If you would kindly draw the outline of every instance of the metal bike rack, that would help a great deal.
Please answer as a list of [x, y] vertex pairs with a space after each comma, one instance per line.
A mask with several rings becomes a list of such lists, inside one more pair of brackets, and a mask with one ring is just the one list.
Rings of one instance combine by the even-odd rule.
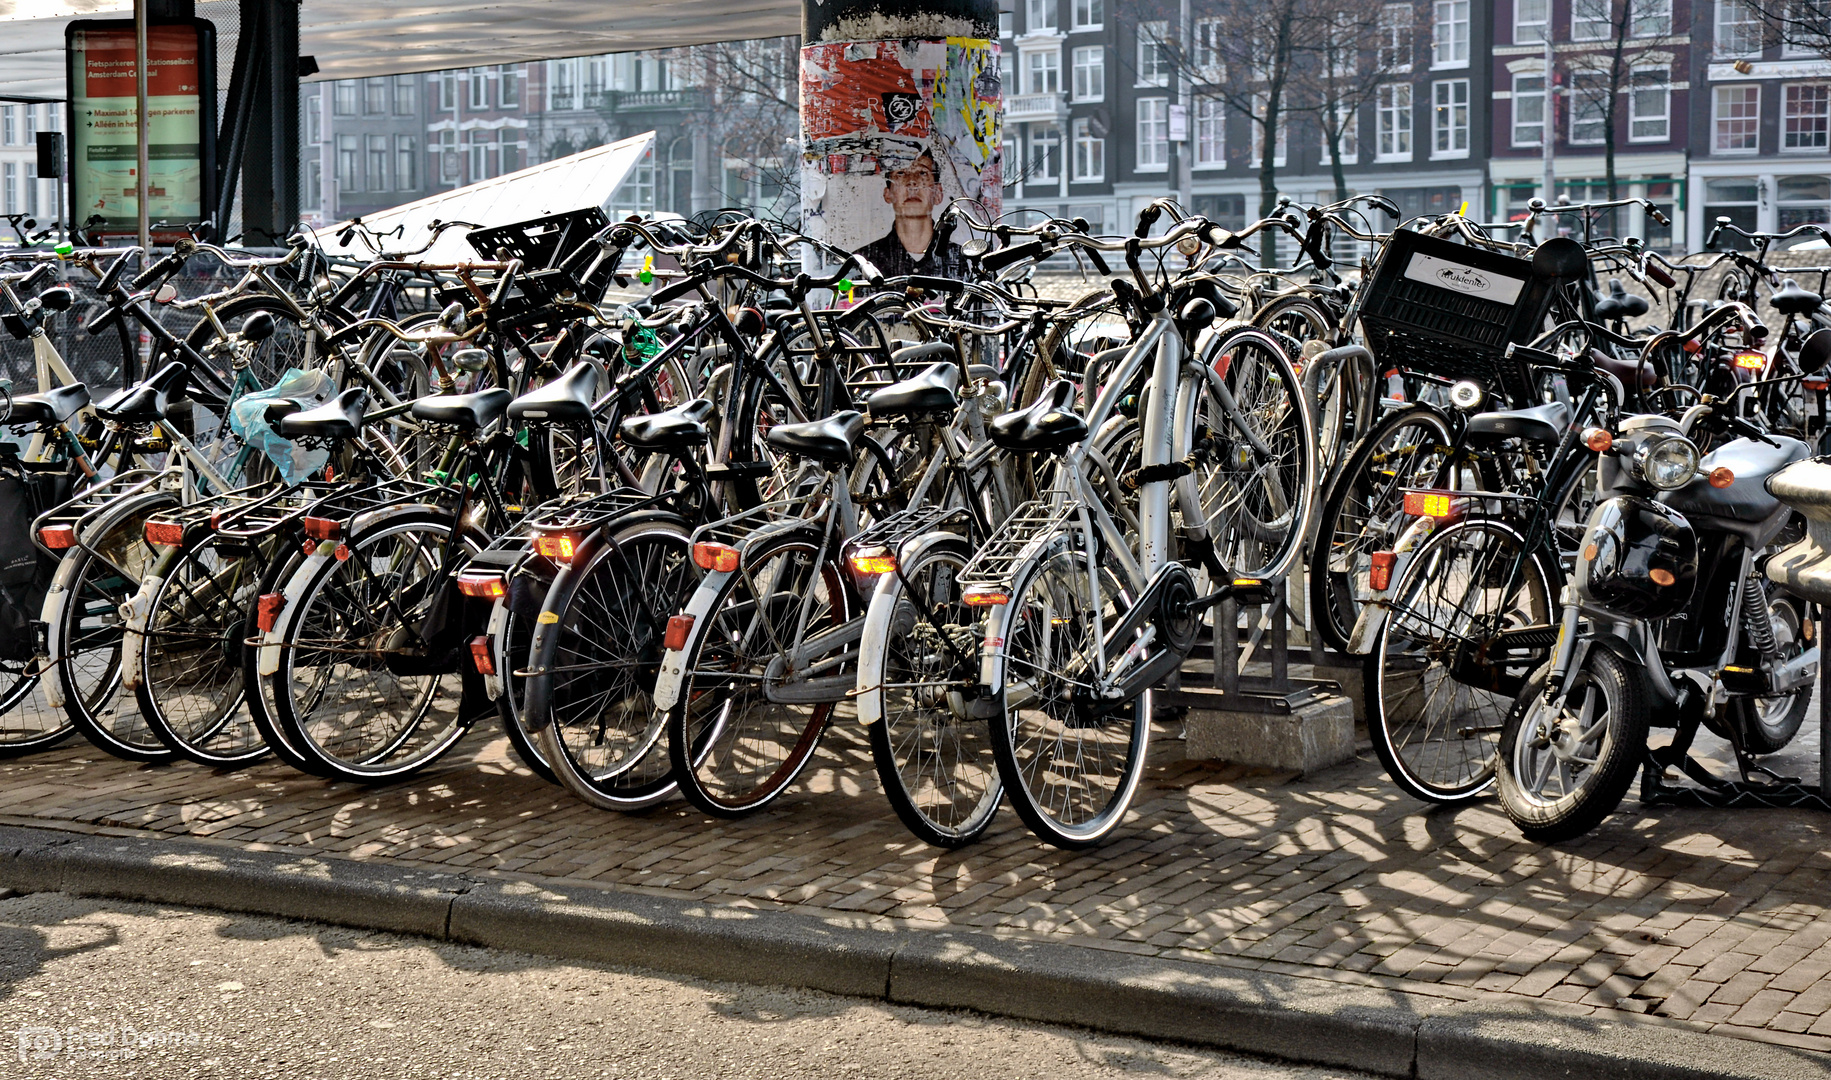
[[[1213, 664], [1208, 686], [1192, 686], [1187, 672], [1181, 673], [1180, 685], [1157, 691], [1158, 701], [1165, 706], [1212, 709], [1286, 716], [1336, 684], [1328, 680], [1291, 676], [1289, 581], [1283, 579], [1267, 583], [1261, 598], [1250, 596], [1245, 604], [1233, 598], [1216, 605], [1213, 626], [1191, 659], [1199, 659], [1204, 649]], [[1247, 674], [1247, 668], [1262, 658], [1270, 675]], [[1241, 610], [1252, 611], [1244, 641], [1240, 630]]]

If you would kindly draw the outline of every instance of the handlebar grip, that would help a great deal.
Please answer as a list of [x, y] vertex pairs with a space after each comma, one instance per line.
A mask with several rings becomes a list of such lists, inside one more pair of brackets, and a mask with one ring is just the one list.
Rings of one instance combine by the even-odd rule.
[[1647, 276], [1663, 287], [1672, 289], [1676, 284], [1676, 279], [1657, 264], [1649, 262], [1645, 271]]
[[138, 249], [130, 249], [116, 259], [98, 282], [96, 288], [98, 293], [106, 295], [115, 291], [118, 287], [120, 278], [125, 271], [127, 260]]
[[1650, 213], [1656, 223], [1662, 226], [1670, 225], [1670, 221], [1664, 213], [1657, 209], [1650, 209]]
[[696, 277], [687, 277], [652, 293], [649, 301], [658, 306], [667, 303], [682, 296], [688, 295], [696, 289], [701, 281]]
[[172, 274], [181, 269], [185, 261], [183, 256], [173, 252], [163, 257], [134, 277], [131, 284], [135, 290], [143, 289], [154, 282]]
[[23, 291], [35, 290], [44, 278], [54, 273], [54, 266], [49, 263], [41, 263], [16, 283], [15, 287]]
[[1044, 250], [1045, 245], [1038, 240], [1011, 246], [988, 253], [981, 258], [981, 264], [987, 271], [996, 272], [1008, 266], [1024, 260], [1034, 258]]
[[1097, 249], [1086, 248], [1082, 251], [1090, 259], [1098, 273], [1104, 276], [1112, 276], [1112, 271]]
[[88, 321], [84, 328], [88, 335], [95, 336], [104, 330], [119, 318], [121, 313], [116, 309], [111, 307], [105, 309], [101, 314]]
[[1161, 215], [1161, 208], [1153, 203], [1140, 212], [1138, 224], [1135, 231], [1135, 236], [1141, 239], [1148, 236], [1150, 228], [1154, 225]]

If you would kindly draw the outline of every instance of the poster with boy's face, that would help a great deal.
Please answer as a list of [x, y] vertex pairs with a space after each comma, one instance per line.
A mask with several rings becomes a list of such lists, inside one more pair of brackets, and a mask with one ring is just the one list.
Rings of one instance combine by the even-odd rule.
[[802, 180], [803, 229], [807, 234], [863, 256], [888, 278], [915, 274], [961, 276], [960, 243], [969, 237], [963, 225], [941, 236], [936, 222], [945, 206], [961, 198], [976, 218], [994, 219], [1001, 210], [1001, 116], [997, 42], [980, 39], [954, 39], [820, 44], [803, 47], [802, 64], [803, 171]]

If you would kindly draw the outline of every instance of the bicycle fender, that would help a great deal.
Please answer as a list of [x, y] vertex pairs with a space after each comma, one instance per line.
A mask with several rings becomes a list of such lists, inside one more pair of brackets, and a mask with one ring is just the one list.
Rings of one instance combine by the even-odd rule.
[[1417, 546], [1436, 531], [1437, 519], [1422, 516], [1411, 524], [1392, 547], [1396, 557], [1387, 589], [1377, 591], [1362, 605], [1348, 643], [1347, 654], [1361, 657], [1370, 653], [1382, 629], [1389, 610], [1388, 598], [1392, 586], [1403, 580]]
[[45, 649], [37, 661], [41, 679], [41, 687], [50, 707], [60, 710], [64, 707], [67, 697], [59, 672], [59, 665], [52, 659], [61, 655], [62, 643], [60, 629], [62, 607], [69, 593], [69, 580], [74, 574], [74, 570], [67, 570], [74, 560], [62, 559], [41, 608], [41, 620], [45, 625]]
[[[495, 651], [495, 645], [506, 631], [506, 626], [509, 615], [508, 597], [504, 596], [494, 602], [485, 630], [492, 655]], [[501, 671], [483, 676], [484, 690], [491, 701], [499, 700], [503, 692], [504, 684]], [[516, 662], [511, 658], [505, 658], [511, 663]]]
[[[880, 575], [869, 599], [860, 642], [860, 657], [855, 702], [861, 726], [869, 726], [882, 718], [884, 705], [882, 659], [896, 602], [902, 591], [902, 580], [895, 574]], [[900, 545], [897, 555], [899, 563], [905, 565], [916, 562], [934, 547], [947, 544], [965, 546], [958, 534], [936, 531], [914, 537]]]
[[708, 571], [681, 614], [693, 617], [693, 627], [680, 650], [666, 650], [660, 666], [660, 672], [653, 696], [657, 709], [663, 713], [670, 712], [678, 704], [684, 679], [685, 657], [696, 645], [710, 623], [708, 617], [712, 612], [725, 584], [737, 571], [724, 572]]
[[337, 545], [335, 541], [320, 541], [316, 551], [302, 560], [282, 590], [285, 602], [272, 630], [267, 632], [260, 647], [258, 668], [260, 676], [271, 677], [279, 672], [281, 649], [290, 636], [298, 615], [301, 599], [320, 568], [334, 557], [332, 553]]
[[154, 597], [163, 585], [164, 577], [149, 575], [142, 582], [137, 593], [119, 607], [123, 623], [123, 634], [121, 668], [123, 684], [127, 689], [136, 690], [140, 687], [146, 637], [144, 633]]

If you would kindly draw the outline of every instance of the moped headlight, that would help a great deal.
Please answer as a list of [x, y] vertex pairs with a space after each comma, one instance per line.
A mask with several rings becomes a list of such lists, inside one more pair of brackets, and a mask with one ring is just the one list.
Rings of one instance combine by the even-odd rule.
[[1638, 448], [1633, 457], [1634, 472], [1639, 479], [1659, 490], [1672, 490], [1685, 486], [1695, 475], [1699, 458], [1696, 447], [1684, 436], [1668, 435], [1649, 440]]

